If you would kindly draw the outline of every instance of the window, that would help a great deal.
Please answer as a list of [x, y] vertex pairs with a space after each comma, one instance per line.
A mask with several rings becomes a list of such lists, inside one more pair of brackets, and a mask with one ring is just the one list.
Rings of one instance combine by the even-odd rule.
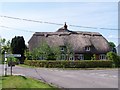
[[85, 49], [85, 51], [90, 51], [90, 46], [86, 46]]
[[106, 60], [106, 55], [104, 54], [100, 54], [99, 59], [102, 60]]
[[61, 60], [65, 60], [66, 58], [66, 57], [63, 53], [61, 56]]
[[64, 51], [64, 47], [61, 47], [61, 51]]
[[74, 60], [74, 58], [75, 57], [71, 56], [70, 55], [69, 60]]
[[82, 54], [79, 55], [79, 60], [84, 60], [84, 55]]
[[60, 46], [60, 51], [63, 51], [61, 52], [65, 51], [65, 46]]

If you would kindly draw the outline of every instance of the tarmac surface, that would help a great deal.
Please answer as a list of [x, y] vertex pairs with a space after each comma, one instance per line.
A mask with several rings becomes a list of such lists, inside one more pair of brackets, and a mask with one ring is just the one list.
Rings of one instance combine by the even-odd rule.
[[[13, 67], [13, 74], [17, 75], [21, 75], [35, 78], [39, 80], [43, 80], [43, 81], [57, 86], [63, 88], [118, 88], [118, 69], [114, 69], [100, 70], [65, 70], [54, 68], [55, 69], [43, 68], [27, 68], [18, 66], [14, 66], [16, 67]], [[3, 65], [0, 65], [0, 75], [3, 74], [4, 74]], [[10, 74], [10, 67], [7, 68], [8, 72], [7, 74]]]

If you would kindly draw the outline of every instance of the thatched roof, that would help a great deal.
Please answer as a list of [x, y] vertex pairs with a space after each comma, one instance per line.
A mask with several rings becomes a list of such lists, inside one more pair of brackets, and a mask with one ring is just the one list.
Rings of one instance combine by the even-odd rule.
[[102, 53], [106, 53], [111, 50], [110, 49], [108, 42], [100, 33], [96, 32], [91, 32], [75, 31], [71, 31], [66, 28], [68, 27], [63, 26], [65, 27], [63, 27], [59, 29], [55, 32], [38, 32], [34, 33], [32, 37], [29, 41], [28, 44], [29, 42], [29, 49], [31, 50], [35, 47], [37, 46], [44, 41], [45, 41], [51, 46], [65, 46], [66, 43], [68, 43], [72, 46], [75, 53], [87, 53], [89, 52], [85, 51], [85, 47], [87, 46], [91, 47], [91, 49], [89, 53], [91, 52], [92, 53], [98, 53], [96, 54]]

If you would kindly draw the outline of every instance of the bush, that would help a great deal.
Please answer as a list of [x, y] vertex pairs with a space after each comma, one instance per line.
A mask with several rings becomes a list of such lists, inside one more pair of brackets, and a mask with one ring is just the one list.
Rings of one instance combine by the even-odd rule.
[[58, 60], [60, 61], [56, 60], [58, 61], [51, 61], [45, 60], [47, 61], [43, 60], [45, 61], [41, 60], [25, 60], [25, 63], [24, 64], [37, 67], [41, 67], [52, 68], [95, 68], [102, 67], [100, 68], [112, 67], [112, 63], [114, 63], [110, 60], [103, 60], [105, 61], [101, 60], [87, 60], [77, 61], [79, 60], [73, 61], [67, 61], [69, 60], [62, 61]]
[[8, 66], [12, 66], [10, 65], [14, 66], [19, 64], [20, 62], [18, 61], [20, 60], [14, 57], [8, 57], [7, 60]]
[[120, 55], [119, 57], [116, 53], [112, 52], [108, 52], [107, 55], [108, 60], [112, 60], [114, 65], [116, 66], [114, 67], [120, 67]]

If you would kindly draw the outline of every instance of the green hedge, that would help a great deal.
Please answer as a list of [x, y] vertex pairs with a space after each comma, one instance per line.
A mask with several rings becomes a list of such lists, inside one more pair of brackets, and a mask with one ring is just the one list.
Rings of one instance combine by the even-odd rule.
[[31, 66], [39, 67], [54, 68], [95, 68], [99, 67], [103, 68], [108, 67], [112, 67], [112, 64], [113, 62], [109, 60], [103, 60], [105, 61], [101, 60], [89, 60], [75, 61], [67, 61], [69, 60], [61, 61], [56, 60], [58, 61], [50, 61], [36, 60], [25, 60], [24, 64]]

